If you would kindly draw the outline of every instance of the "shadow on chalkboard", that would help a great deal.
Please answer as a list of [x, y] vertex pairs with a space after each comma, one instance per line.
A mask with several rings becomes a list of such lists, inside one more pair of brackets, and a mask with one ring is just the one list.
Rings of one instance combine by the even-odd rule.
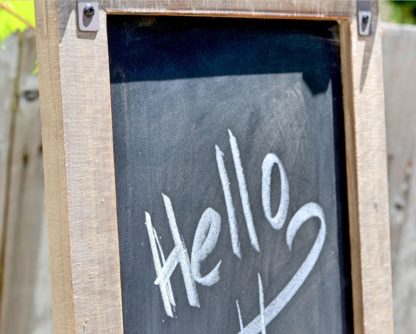
[[[131, 20], [126, 23], [123, 16], [111, 17], [111, 24], [119, 27], [112, 29], [109, 33], [122, 30], [124, 35], [109, 37], [115, 44], [111, 47], [121, 50], [126, 47], [132, 48], [128, 52], [111, 53], [111, 57], [117, 58], [112, 63], [116, 64], [122, 61], [133, 61], [141, 58], [140, 71], [129, 71], [113, 69], [112, 83], [138, 81], [148, 81], [171, 80], [200, 77], [302, 72], [303, 78], [314, 95], [327, 91], [331, 73], [338, 70], [339, 62], [332, 62], [333, 50], [323, 49], [320, 43], [314, 43], [314, 40], [324, 38], [331, 41], [334, 49], [339, 48], [338, 27], [334, 22], [276, 21], [254, 21], [252, 26], [247, 23], [248, 19], [192, 18], [164, 17], [162, 21], [152, 17], [136, 17], [137, 25], [131, 25]], [[275, 59], [273, 49], [279, 49], [288, 56], [283, 59]], [[310, 59], [321, 59], [322, 61], [310, 63]], [[292, 29], [288, 37], [287, 30], [288, 24]], [[139, 29], [147, 33], [141, 34], [134, 33]], [[279, 28], [284, 25], [286, 29], [283, 34]], [[207, 60], [201, 63], [200, 54]], [[247, 52], [248, 45], [252, 52]], [[260, 54], [264, 61], [259, 61]], [[193, 22], [198, 21], [197, 28]], [[143, 44], [147, 47], [136, 47]], [[264, 60], [264, 55], [270, 57]], [[194, 58], [199, 58], [197, 63]]]

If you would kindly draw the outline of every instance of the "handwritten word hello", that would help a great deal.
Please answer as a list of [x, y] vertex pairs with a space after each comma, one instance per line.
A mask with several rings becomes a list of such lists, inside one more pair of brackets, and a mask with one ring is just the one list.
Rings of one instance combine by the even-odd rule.
[[[162, 195], [170, 229], [175, 246], [167, 258], [165, 256], [149, 213], [145, 211], [145, 221], [156, 273], [156, 279], [154, 283], [159, 286], [165, 311], [169, 317], [173, 317], [175, 301], [170, 277], [179, 264], [184, 280], [188, 301], [191, 306], [200, 307], [196, 283], [206, 286], [212, 286], [220, 280], [220, 273], [221, 261], [206, 275], [201, 275], [201, 266], [203, 262], [214, 250], [218, 240], [221, 229], [221, 216], [215, 209], [208, 207], [203, 213], [198, 223], [195, 233], [190, 258], [187, 249], [178, 229], [171, 199], [163, 193]], [[280, 293], [265, 308], [263, 289], [260, 273], [258, 277], [259, 301], [260, 314], [244, 327], [238, 299], [236, 303], [241, 333], [249, 334], [258, 333], [265, 333], [266, 326], [274, 319], [293, 297], [309, 275], [318, 259], [322, 249], [326, 235], [326, 225], [323, 210], [317, 203], [309, 202], [301, 207], [290, 220], [286, 232], [286, 239], [287, 247], [291, 250], [294, 237], [303, 224], [313, 218], [318, 218], [320, 222], [320, 228], [314, 244], [303, 262], [297, 271]], [[275, 230], [280, 230], [286, 222], [289, 203], [289, 188], [288, 179], [283, 164], [275, 153], [268, 153], [265, 157], [262, 164], [262, 180], [261, 187], [263, 211], [266, 219]], [[251, 245], [257, 252], [261, 252], [252, 215], [246, 181], [236, 138], [228, 129], [231, 149], [245, 221]], [[241, 251], [238, 228], [228, 174], [224, 161], [224, 154], [219, 147], [215, 145], [216, 160], [225, 201], [230, 233], [232, 251], [241, 260]], [[280, 176], [280, 202], [277, 212], [273, 215], [271, 207], [271, 194], [272, 172], [275, 165], [278, 169]]]

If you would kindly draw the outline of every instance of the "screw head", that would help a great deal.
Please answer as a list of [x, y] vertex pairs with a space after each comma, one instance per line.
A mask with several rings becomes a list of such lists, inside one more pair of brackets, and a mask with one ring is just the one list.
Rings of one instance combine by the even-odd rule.
[[95, 12], [95, 10], [93, 6], [89, 3], [87, 3], [84, 7], [83, 12], [86, 17], [90, 18], [94, 16]]

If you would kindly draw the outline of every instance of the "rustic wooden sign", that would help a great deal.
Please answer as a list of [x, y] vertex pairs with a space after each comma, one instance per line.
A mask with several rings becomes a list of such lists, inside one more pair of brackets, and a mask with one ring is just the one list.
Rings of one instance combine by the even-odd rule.
[[327, 1], [224, 2], [104, 1], [92, 2], [38, 1], [37, 8], [46, 180], [56, 332], [194, 333], [309, 333], [392, 332], [389, 236], [387, 214], [385, 137], [377, 4]]

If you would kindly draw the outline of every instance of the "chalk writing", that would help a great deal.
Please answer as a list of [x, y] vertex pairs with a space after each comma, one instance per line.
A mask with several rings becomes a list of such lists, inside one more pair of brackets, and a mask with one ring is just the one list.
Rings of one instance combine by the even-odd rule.
[[192, 248], [191, 259], [191, 268], [194, 279], [199, 283], [206, 286], [211, 286], [220, 280], [219, 272], [219, 268], [221, 264], [220, 260], [213, 270], [205, 276], [201, 278], [200, 270], [201, 262], [208, 257], [208, 256], [214, 249], [218, 240], [221, 227], [221, 217], [216, 211], [211, 208], [207, 208], [201, 217], [196, 231]]
[[[167, 195], [162, 194], [164, 204], [173, 241], [175, 246], [166, 259], [152, 223], [150, 214], [145, 211], [145, 219], [156, 275], [155, 284], [159, 286], [161, 296], [166, 314], [170, 317], [174, 317], [175, 300], [170, 278], [179, 264], [184, 281], [189, 305], [196, 307], [200, 306], [196, 283], [206, 286], [212, 286], [221, 280], [221, 261], [207, 274], [203, 276], [201, 272], [202, 264], [215, 249], [221, 230], [221, 216], [215, 209], [208, 207], [200, 217], [195, 233], [190, 258], [182, 237], [179, 232], [171, 199]], [[326, 226], [324, 212], [320, 205], [313, 202], [309, 202], [298, 209], [289, 222], [286, 231], [286, 244], [290, 251], [296, 234], [302, 226], [313, 218], [318, 218], [320, 222], [319, 232], [312, 247], [300, 267], [286, 285], [269, 304], [265, 306], [264, 290], [260, 272], [258, 276], [259, 306], [259, 314], [245, 326], [238, 299], [236, 302], [237, 313], [241, 334], [266, 333], [266, 327], [282, 310], [286, 306], [306, 280], [318, 260], [323, 247], [326, 235]], [[268, 153], [263, 160], [262, 167], [261, 192], [263, 212], [266, 219], [274, 229], [280, 230], [286, 222], [289, 204], [289, 183], [283, 164], [275, 153]], [[256, 251], [260, 253], [260, 245], [257, 237], [255, 224], [253, 220], [246, 180], [236, 137], [228, 130], [230, 146], [247, 230], [251, 245]], [[232, 251], [238, 259], [242, 259], [238, 227], [228, 174], [224, 161], [224, 154], [218, 145], [215, 145], [215, 156], [227, 213]], [[280, 200], [277, 212], [273, 216], [271, 201], [272, 173], [274, 166], [278, 167], [280, 179]]]
[[243, 208], [244, 215], [246, 222], [250, 240], [252, 245], [254, 249], [260, 252], [260, 248], [258, 242], [252, 216], [249, 200], [249, 195], [247, 189], [246, 182], [241, 161], [238, 147], [236, 139], [230, 130], [228, 130], [229, 135], [230, 139], [230, 144], [237, 177], [238, 184]]
[[[318, 259], [323, 246], [326, 234], [326, 227], [324, 215], [322, 208], [316, 203], [310, 202], [301, 207], [295, 214], [288, 225], [286, 236], [287, 247], [291, 250], [294, 237], [302, 225], [314, 217], [319, 218], [320, 222], [320, 230], [313, 246], [302, 264], [290, 281], [264, 310], [264, 316], [262, 312], [245, 327], [239, 332], [242, 334], [249, 334], [260, 333], [263, 329], [268, 324], [275, 318], [293, 297], [309, 275]], [[260, 293], [262, 293], [262, 288], [259, 287]]]

